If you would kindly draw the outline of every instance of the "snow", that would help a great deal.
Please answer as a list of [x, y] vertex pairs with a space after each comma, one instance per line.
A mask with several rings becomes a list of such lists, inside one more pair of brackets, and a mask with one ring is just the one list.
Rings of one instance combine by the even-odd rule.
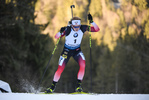
[[149, 100], [149, 94], [37, 94], [21, 93], [0, 93], [0, 100]]

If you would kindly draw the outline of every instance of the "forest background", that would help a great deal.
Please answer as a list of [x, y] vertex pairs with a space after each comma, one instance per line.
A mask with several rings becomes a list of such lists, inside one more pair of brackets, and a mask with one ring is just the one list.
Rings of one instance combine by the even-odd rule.
[[[84, 91], [90, 92], [101, 93], [149, 93], [149, 0], [1, 0], [0, 3], [0, 79], [9, 83], [11, 87], [13, 92], [34, 92], [37, 88], [37, 86], [42, 76], [46, 66], [49, 60], [57, 40], [54, 39], [54, 35], [59, 31], [62, 26], [67, 26], [68, 22], [71, 18], [71, 10], [70, 5], [75, 5], [75, 8], [73, 9], [74, 15], [80, 17], [82, 20], [82, 24], [88, 24], [87, 15], [90, 11], [93, 17], [93, 21], [100, 27], [100, 31], [92, 34], [92, 82], [91, 79], [90, 69], [89, 40], [89, 36], [87, 31], [82, 41], [81, 47], [86, 59], [86, 71], [82, 85]], [[56, 92], [70, 92], [74, 91], [76, 83], [77, 78], [77, 74], [79, 67], [72, 57], [67, 65], [57, 86]], [[64, 38], [62, 38], [53, 57], [52, 58], [50, 64], [40, 87], [41, 91], [43, 91], [50, 86], [55, 72], [57, 69], [59, 57], [63, 49], [64, 43]]]

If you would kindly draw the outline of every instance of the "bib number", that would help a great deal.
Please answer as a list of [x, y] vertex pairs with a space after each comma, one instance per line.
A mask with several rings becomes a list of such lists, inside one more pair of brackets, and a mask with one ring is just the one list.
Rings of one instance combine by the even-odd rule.
[[74, 43], [76, 43], [77, 39], [76, 40], [75, 38]]

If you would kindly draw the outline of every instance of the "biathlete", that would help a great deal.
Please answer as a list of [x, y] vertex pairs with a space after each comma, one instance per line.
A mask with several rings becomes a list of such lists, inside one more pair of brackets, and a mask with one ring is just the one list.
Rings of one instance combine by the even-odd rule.
[[46, 90], [45, 93], [51, 93], [55, 91], [56, 85], [60, 78], [61, 74], [63, 71], [65, 67], [71, 56], [72, 56], [79, 65], [80, 68], [79, 69], [77, 76], [77, 83], [75, 91], [78, 92], [82, 92], [83, 90], [81, 86], [82, 81], [84, 76], [85, 70], [85, 58], [82, 52], [80, 47], [83, 36], [86, 31], [97, 32], [100, 30], [96, 23], [92, 21], [94, 20], [93, 19], [91, 15], [92, 14], [88, 14], [88, 19], [92, 25], [89, 31], [89, 26], [87, 25], [81, 25], [81, 19], [78, 17], [73, 17], [71, 20], [71, 25], [66, 27], [62, 27], [60, 31], [55, 36], [56, 40], [57, 39], [61, 37], [65, 36], [65, 43], [64, 48], [59, 59], [59, 63], [57, 71], [55, 73], [51, 87]]

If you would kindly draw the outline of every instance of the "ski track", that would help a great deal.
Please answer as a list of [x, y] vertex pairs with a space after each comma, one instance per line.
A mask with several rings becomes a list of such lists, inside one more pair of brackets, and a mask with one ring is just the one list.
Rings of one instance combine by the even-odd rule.
[[0, 93], [0, 100], [149, 100], [149, 94], [68, 94], [64, 93], [56, 94], [38, 94], [22, 93]]

